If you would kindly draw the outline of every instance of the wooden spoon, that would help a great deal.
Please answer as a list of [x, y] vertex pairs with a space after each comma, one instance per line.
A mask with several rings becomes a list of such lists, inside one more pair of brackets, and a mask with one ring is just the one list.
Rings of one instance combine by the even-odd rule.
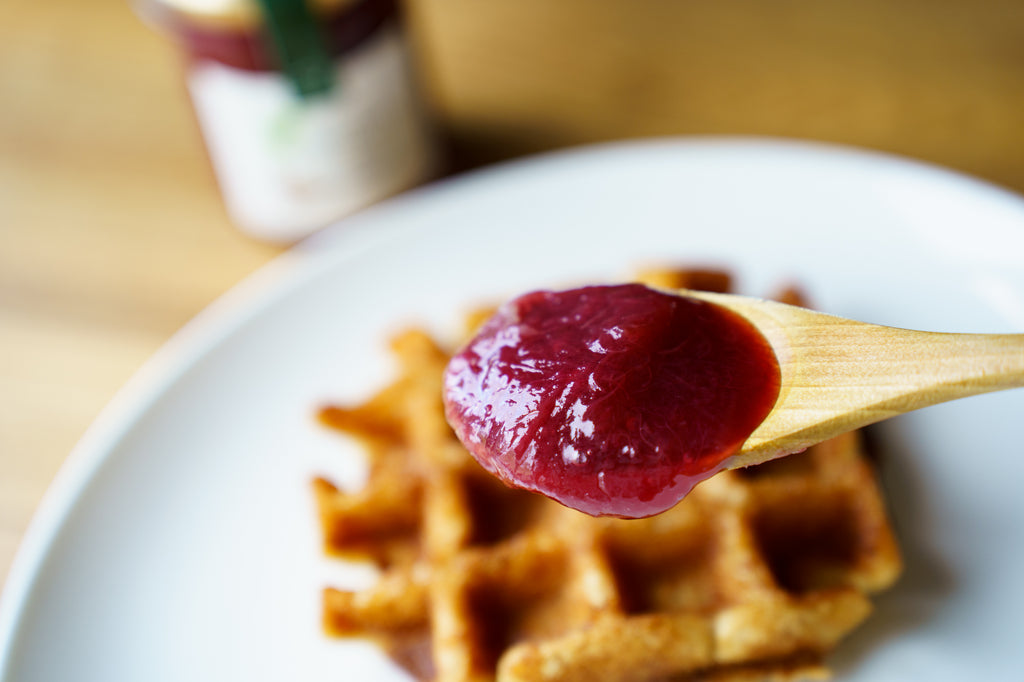
[[677, 293], [714, 303], [740, 314], [757, 327], [774, 348], [781, 370], [781, 389], [774, 408], [728, 463], [728, 468], [746, 466], [798, 451], [851, 430], [920, 408], [968, 396], [1024, 386], [1024, 334], [964, 334], [925, 332], [868, 324], [781, 303], [741, 296], [686, 290]]

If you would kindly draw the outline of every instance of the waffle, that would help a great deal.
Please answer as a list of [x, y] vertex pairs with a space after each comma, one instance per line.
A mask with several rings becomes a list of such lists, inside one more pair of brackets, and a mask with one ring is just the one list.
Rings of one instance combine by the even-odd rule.
[[[868, 595], [889, 586], [900, 572], [900, 559], [875, 477], [858, 433], [850, 433], [795, 455], [751, 468], [724, 472], [699, 485], [683, 502], [659, 516], [637, 520], [588, 517], [535, 494], [507, 488], [480, 468], [456, 439], [443, 417], [440, 379], [449, 355], [423, 331], [411, 330], [398, 335], [391, 345], [399, 364], [398, 378], [366, 403], [355, 407], [328, 406], [319, 413], [322, 422], [362, 441], [371, 463], [368, 484], [359, 492], [345, 493], [323, 478], [314, 482], [326, 547], [333, 554], [371, 561], [381, 569], [377, 584], [362, 591], [324, 590], [324, 623], [330, 634], [373, 638], [417, 679], [450, 682], [704, 680], [725, 681], [823, 679], [829, 675], [822, 658], [871, 611]], [[728, 290], [728, 276], [715, 272], [658, 270], [647, 273], [642, 280], [660, 286]], [[783, 298], [798, 302], [792, 290]]]

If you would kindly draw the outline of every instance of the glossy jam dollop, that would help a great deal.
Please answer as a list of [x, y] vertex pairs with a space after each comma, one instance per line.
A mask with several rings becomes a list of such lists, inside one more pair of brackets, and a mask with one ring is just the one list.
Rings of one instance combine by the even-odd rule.
[[700, 481], [716, 473], [769, 413], [779, 393], [779, 365], [767, 340], [742, 317], [722, 307], [696, 299], [662, 293], [637, 283], [529, 293], [502, 306], [450, 362], [443, 377], [446, 415], [455, 432], [482, 466], [511, 485], [538, 492], [585, 513], [635, 518], [657, 514], [673, 506]]

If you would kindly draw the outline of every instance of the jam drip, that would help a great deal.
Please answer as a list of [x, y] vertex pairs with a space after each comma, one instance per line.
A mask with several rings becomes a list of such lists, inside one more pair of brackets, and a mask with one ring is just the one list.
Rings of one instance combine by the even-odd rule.
[[688, 493], [696, 483], [716, 472], [766, 417], [778, 395], [781, 374], [771, 346], [747, 320], [724, 308], [701, 300], [659, 292], [637, 283], [529, 293], [502, 306], [447, 366], [443, 393], [447, 417], [460, 439], [483, 467], [511, 485], [539, 492], [590, 515], [641, 517], [665, 511]]

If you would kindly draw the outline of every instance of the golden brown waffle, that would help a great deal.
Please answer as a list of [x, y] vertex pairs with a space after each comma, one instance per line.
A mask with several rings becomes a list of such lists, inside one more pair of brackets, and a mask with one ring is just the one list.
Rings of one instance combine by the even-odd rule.
[[[322, 422], [358, 438], [366, 445], [372, 469], [365, 490], [349, 495], [322, 479], [314, 483], [328, 551], [375, 562], [383, 572], [377, 585], [357, 593], [328, 588], [324, 597], [326, 627], [335, 634], [374, 637], [417, 678], [442, 682], [471, 681], [760, 680], [821, 679], [827, 675], [822, 656], [870, 613], [868, 595], [889, 585], [900, 571], [900, 561], [878, 486], [855, 432], [793, 456], [748, 469], [725, 472], [698, 486], [685, 500], [664, 514], [643, 520], [591, 518], [537, 495], [507, 488], [476, 465], [445, 423], [441, 401], [441, 377], [448, 355], [422, 331], [409, 331], [392, 342], [400, 367], [399, 378], [363, 406], [324, 408]], [[726, 289], [729, 281], [722, 273], [656, 271], [643, 279], [659, 286]]]

